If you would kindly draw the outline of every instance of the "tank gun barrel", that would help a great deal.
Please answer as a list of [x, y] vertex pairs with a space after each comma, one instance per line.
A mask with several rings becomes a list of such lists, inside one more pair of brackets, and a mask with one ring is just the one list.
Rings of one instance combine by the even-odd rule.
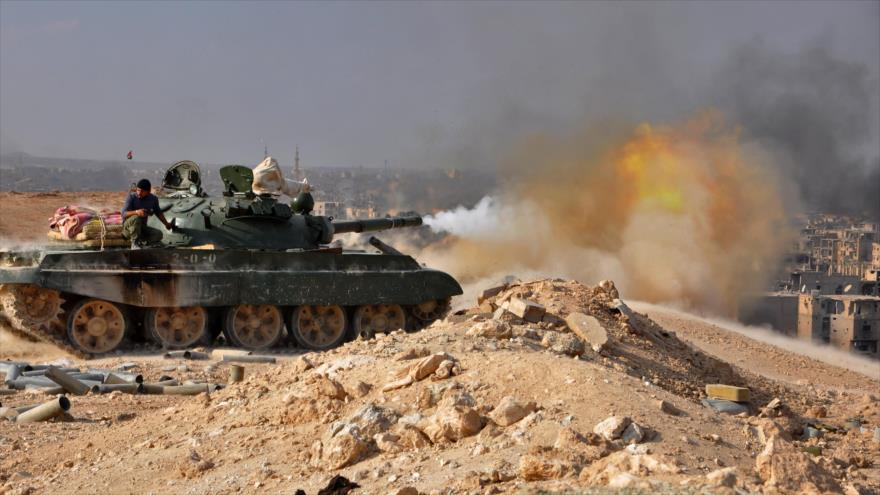
[[336, 221], [332, 222], [334, 233], [338, 234], [352, 232], [361, 233], [408, 227], [416, 227], [422, 225], [423, 222], [421, 216], [403, 216], [401, 217], [391, 217], [372, 219], [356, 220]]

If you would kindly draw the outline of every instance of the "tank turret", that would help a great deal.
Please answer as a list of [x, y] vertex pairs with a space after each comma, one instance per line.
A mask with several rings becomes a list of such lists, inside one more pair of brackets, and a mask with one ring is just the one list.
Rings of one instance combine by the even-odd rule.
[[[177, 247], [207, 246], [217, 249], [314, 250], [331, 242], [335, 234], [351, 232], [370, 232], [422, 225], [422, 220], [418, 215], [372, 219], [335, 221], [330, 217], [311, 215], [309, 209], [297, 214], [293, 205], [281, 201], [279, 195], [267, 194], [256, 194], [252, 191], [253, 173], [251, 169], [236, 165], [224, 167], [219, 171], [225, 187], [223, 198], [210, 198], [201, 193], [200, 173], [195, 163], [186, 161], [177, 163], [169, 171], [163, 184], [163, 191], [171, 191], [160, 196], [160, 206], [166, 218], [175, 222], [176, 228], [170, 232], [155, 218], [148, 219], [148, 226], [162, 232], [162, 245]], [[295, 201], [309, 203], [300, 195]], [[168, 177], [172, 179], [171, 187], [166, 187]]]

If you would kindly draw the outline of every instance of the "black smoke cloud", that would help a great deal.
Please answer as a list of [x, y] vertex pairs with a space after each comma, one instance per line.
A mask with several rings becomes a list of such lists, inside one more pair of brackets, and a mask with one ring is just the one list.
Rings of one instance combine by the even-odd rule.
[[719, 72], [711, 81], [713, 98], [731, 119], [742, 126], [745, 137], [756, 142], [774, 154], [776, 164], [797, 190], [802, 204], [807, 210], [850, 214], [868, 214], [876, 218], [880, 217], [880, 158], [878, 150], [878, 81], [866, 65], [836, 57], [827, 42], [817, 41], [795, 53], [781, 53], [761, 41], [754, 41], [738, 47], [725, 59]]

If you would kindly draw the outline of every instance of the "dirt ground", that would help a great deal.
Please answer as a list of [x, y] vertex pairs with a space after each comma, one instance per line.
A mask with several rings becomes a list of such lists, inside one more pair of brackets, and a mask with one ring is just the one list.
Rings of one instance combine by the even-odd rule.
[[[212, 393], [191, 397], [112, 394], [73, 397], [68, 419], [30, 424], [0, 421], [0, 481], [6, 493], [41, 493], [50, 489], [69, 493], [292, 493], [298, 488], [314, 494], [338, 473], [362, 486], [355, 493], [398, 493], [409, 486], [421, 493], [497, 493], [579, 489], [590, 486], [623, 487], [645, 491], [728, 492], [738, 489], [761, 493], [835, 492], [864, 493], [880, 489], [880, 445], [871, 438], [880, 420], [880, 373], [872, 378], [811, 359], [805, 370], [802, 356], [775, 347], [764, 356], [780, 363], [770, 370], [738, 364], [754, 358], [755, 342], [738, 334], [726, 334], [724, 344], [694, 335], [714, 335], [724, 330], [678, 313], [627, 316], [610, 310], [611, 294], [571, 281], [545, 280], [512, 287], [486, 302], [500, 306], [505, 298], [526, 297], [544, 304], [550, 314], [562, 318], [577, 310], [595, 316], [607, 331], [608, 341], [597, 353], [558, 322], [526, 323], [507, 313], [498, 319], [478, 307], [440, 321], [420, 333], [383, 335], [372, 341], [353, 341], [331, 352], [282, 355], [277, 364], [246, 365], [246, 380]], [[228, 371], [226, 363], [163, 359], [159, 353], [144, 352], [83, 362], [61, 357], [45, 346], [25, 344], [5, 334], [3, 358], [89, 368], [112, 368], [128, 360], [150, 382], [162, 376], [225, 383]], [[700, 404], [705, 382], [745, 385], [752, 391], [752, 410], [740, 416], [721, 414]], [[608, 440], [594, 433], [595, 426], [610, 416], [626, 417], [641, 426], [645, 436], [629, 446], [619, 438]], [[394, 372], [424, 367], [435, 352], [450, 364], [396, 389], [387, 386], [404, 375]], [[47, 400], [39, 391], [23, 391], [0, 398], [5, 405], [15, 407]], [[799, 440], [806, 424], [820, 425], [825, 434], [819, 439]], [[846, 430], [848, 419], [859, 415], [863, 428]], [[660, 399], [674, 405], [676, 415], [660, 411]], [[781, 400], [777, 409], [761, 411], [774, 397]], [[801, 451], [808, 446], [820, 447], [815, 457]], [[779, 380], [780, 376], [802, 375], [799, 380]]]
[[[399, 333], [350, 342], [330, 352], [309, 353], [289, 348], [277, 355], [277, 364], [245, 364], [245, 380], [207, 394], [179, 396], [112, 393], [72, 396], [69, 413], [47, 422], [24, 424], [0, 419], [0, 494], [64, 493], [161, 494], [269, 493], [317, 493], [336, 474], [361, 485], [354, 494], [536, 493], [540, 492], [637, 493], [880, 493], [880, 442], [873, 439], [880, 422], [880, 366], [823, 357], [821, 350], [772, 343], [714, 322], [672, 309], [632, 303], [633, 313], [617, 303], [613, 283], [592, 287], [564, 279], [515, 283], [482, 301], [463, 301], [462, 310], [418, 333]], [[143, 347], [89, 361], [79, 360], [47, 344], [23, 341], [0, 328], [0, 359], [67, 367], [113, 369], [126, 362], [149, 383], [163, 377], [226, 384], [230, 366], [214, 357], [204, 360], [167, 359], [155, 348]], [[38, 240], [53, 209], [65, 204], [118, 207], [123, 193], [0, 194], [0, 237], [3, 241]], [[748, 413], [725, 415], [701, 404], [708, 382], [744, 386], [752, 392]], [[576, 312], [594, 317], [608, 341], [599, 346], [596, 335], [583, 336], [564, 320]], [[12, 409], [52, 399], [35, 389], [0, 394], [1, 405]], [[518, 298], [542, 304], [547, 314], [531, 323], [503, 310]], [[41, 233], [26, 240], [23, 231]]]

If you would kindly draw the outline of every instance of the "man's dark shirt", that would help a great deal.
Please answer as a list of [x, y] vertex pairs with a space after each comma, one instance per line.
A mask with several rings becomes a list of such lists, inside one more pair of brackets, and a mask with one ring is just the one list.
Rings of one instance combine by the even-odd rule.
[[143, 198], [138, 197], [137, 192], [131, 192], [127, 197], [122, 210], [121, 211], [124, 220], [127, 211], [133, 211], [141, 209], [146, 210], [147, 214], [155, 214], [160, 212], [158, 199], [154, 194], [149, 194]]

